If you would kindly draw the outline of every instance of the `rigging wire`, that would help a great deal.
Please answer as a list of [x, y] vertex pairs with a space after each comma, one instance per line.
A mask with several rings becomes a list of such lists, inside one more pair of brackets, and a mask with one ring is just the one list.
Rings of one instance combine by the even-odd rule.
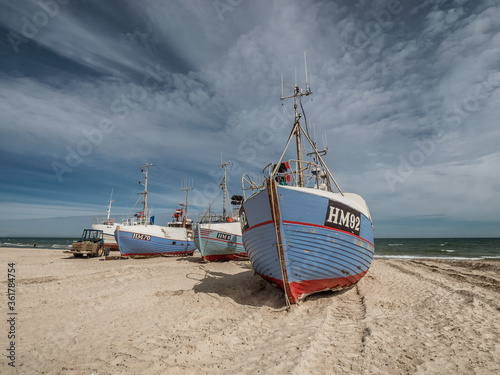
[[302, 99], [300, 96], [299, 101], [299, 102], [303, 116], [304, 116], [304, 120], [306, 129], [305, 129], [307, 134], [309, 138], [311, 138], [308, 127], [307, 120], [304, 109], [302, 105]]

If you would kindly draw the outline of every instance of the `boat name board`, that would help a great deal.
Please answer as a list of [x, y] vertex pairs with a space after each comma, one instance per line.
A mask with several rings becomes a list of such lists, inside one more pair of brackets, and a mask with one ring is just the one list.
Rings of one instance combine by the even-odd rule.
[[249, 227], [245, 211], [243, 205], [242, 205], [240, 209], [239, 216], [240, 214], [240, 224], [242, 232], [246, 231]]
[[221, 233], [217, 233], [217, 234], [216, 238], [218, 239], [229, 240], [227, 241], [231, 240], [231, 235], [229, 234]]
[[329, 200], [327, 208], [326, 213], [324, 224], [325, 226], [333, 228], [338, 229], [358, 235], [360, 231], [360, 212], [348, 206], [336, 201]]
[[151, 237], [152, 236], [138, 233], [133, 233], [132, 235], [132, 239], [137, 239], [141, 240], [150, 241]]

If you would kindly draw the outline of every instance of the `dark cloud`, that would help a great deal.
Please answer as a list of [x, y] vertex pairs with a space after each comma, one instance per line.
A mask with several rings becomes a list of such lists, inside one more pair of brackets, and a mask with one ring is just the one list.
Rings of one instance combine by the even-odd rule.
[[125, 212], [136, 202], [140, 166], [152, 161], [161, 168], [151, 175], [152, 204], [159, 213], [169, 212], [184, 198], [178, 188], [182, 179], [194, 178], [193, 211], [204, 207], [219, 177], [217, 166], [222, 156], [235, 162], [229, 176], [231, 190], [239, 191], [242, 172], [258, 175], [264, 165], [279, 158], [291, 125], [292, 102], [280, 102], [282, 73], [287, 91], [296, 81], [303, 86], [305, 78], [303, 57], [306, 52], [313, 97], [303, 101], [308, 123], [321, 145], [325, 134], [328, 140], [328, 163], [344, 190], [361, 193], [367, 199], [376, 223], [383, 222], [381, 232], [396, 235], [387, 226], [399, 217], [419, 218], [406, 220], [400, 236], [416, 234], [412, 224], [421, 226], [426, 217], [452, 221], [465, 216], [479, 224], [496, 219], [498, 177], [490, 171], [498, 169], [497, 126], [500, 78], [500, 10], [494, 1], [372, 1], [168, 1], [48, 1], [0, 2], [0, 97], [2, 194], [0, 204], [5, 214], [21, 218], [89, 215], [104, 206], [110, 190], [115, 187], [116, 211]]

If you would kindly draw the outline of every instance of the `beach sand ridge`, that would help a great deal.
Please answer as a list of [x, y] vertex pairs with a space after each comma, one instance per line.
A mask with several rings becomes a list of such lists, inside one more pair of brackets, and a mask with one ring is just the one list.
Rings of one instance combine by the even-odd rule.
[[[346, 291], [318, 293], [287, 311], [282, 291], [256, 276], [248, 261], [202, 264], [199, 256], [105, 261], [101, 258], [78, 259], [56, 250], [0, 248], [0, 258], [7, 274], [7, 264], [14, 261], [16, 269], [16, 368], [9, 367], [5, 357], [0, 363], [0, 373], [42, 374], [280, 374], [500, 374], [500, 262], [416, 260], [375, 260], [367, 275], [354, 287]], [[5, 332], [3, 346], [7, 345], [7, 321], [3, 319], [0, 331]], [[7, 317], [7, 300], [5, 296], [0, 312]]]

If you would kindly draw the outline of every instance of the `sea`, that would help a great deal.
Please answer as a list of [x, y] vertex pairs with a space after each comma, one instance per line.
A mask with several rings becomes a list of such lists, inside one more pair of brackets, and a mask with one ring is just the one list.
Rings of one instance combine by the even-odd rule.
[[[452, 260], [493, 260], [500, 261], [500, 238], [430, 238], [426, 239], [422, 238], [390, 238], [392, 239], [377, 238], [375, 241], [375, 258], [386, 259], [406, 259], [429, 258]], [[61, 250], [69, 250], [76, 238], [56, 238], [14, 237], [0, 237], [0, 247], [19, 248], [39, 248]]]
[[428, 258], [451, 260], [493, 260], [500, 261], [500, 238], [409, 238], [405, 239], [375, 239], [375, 258], [390, 259], [405, 259]]

